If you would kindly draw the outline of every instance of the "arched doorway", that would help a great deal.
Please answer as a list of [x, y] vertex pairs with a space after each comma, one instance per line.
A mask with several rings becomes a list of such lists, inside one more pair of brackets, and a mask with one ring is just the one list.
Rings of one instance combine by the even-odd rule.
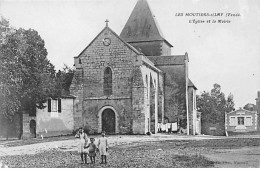
[[115, 132], [116, 123], [115, 120], [116, 122], [115, 117], [115, 113], [112, 109], [108, 108], [106, 109], [102, 112], [102, 131], [104, 131], [108, 134], [114, 134]]
[[32, 119], [31, 121], [30, 119], [30, 133], [32, 138], [36, 138], [36, 121]]

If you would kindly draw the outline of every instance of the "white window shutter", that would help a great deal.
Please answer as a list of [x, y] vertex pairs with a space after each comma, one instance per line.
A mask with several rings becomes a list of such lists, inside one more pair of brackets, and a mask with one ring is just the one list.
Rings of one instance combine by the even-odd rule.
[[236, 121], [235, 117], [230, 117], [230, 126], [235, 126], [236, 125]]
[[245, 120], [245, 126], [252, 126], [252, 118], [250, 117], [246, 117]]

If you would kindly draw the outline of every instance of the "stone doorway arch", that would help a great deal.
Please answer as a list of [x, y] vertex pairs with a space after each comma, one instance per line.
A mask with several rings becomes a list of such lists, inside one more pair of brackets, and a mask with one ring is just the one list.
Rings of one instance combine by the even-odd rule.
[[103, 130], [104, 131], [108, 134], [114, 134], [118, 133], [118, 115], [116, 110], [111, 106], [106, 106], [102, 108], [101, 108], [98, 113], [98, 131], [100, 134]]

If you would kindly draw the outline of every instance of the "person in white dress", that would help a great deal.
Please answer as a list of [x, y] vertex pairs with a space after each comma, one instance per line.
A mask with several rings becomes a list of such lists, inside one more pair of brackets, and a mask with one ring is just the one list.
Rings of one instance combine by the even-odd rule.
[[103, 130], [102, 135], [102, 136], [98, 141], [98, 145], [97, 143], [99, 154], [100, 152], [102, 162], [99, 164], [106, 164], [107, 162], [106, 158], [107, 154], [108, 146], [108, 141], [106, 137], [105, 138], [105, 133]]
[[86, 148], [88, 144], [88, 138], [86, 133], [83, 132], [85, 131], [81, 128], [79, 128], [79, 130], [75, 136], [75, 137], [79, 139], [78, 144], [78, 151], [81, 157], [82, 164], [84, 164], [84, 160], [85, 158], [85, 163], [88, 164], [87, 161], [87, 159], [88, 149]]

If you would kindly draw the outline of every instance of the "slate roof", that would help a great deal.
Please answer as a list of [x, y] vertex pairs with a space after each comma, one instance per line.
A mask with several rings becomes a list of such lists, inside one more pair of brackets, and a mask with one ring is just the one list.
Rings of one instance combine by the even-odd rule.
[[120, 36], [123, 39], [127, 42], [136, 42], [149, 41], [153, 41], [162, 40], [169, 44], [172, 48], [173, 47], [164, 37], [151, 10], [146, 0], [138, 0], [138, 1], [133, 10], [130, 16], [121, 33]]
[[75, 96], [70, 94], [70, 91], [67, 91], [63, 89], [62, 90], [60, 98], [71, 99], [75, 99], [76, 97]]
[[76, 97], [72, 95], [61, 95], [61, 98], [74, 99], [76, 99]]
[[185, 63], [185, 59], [186, 59], [185, 55], [175, 55], [173, 56], [147, 56], [149, 60], [151, 60], [156, 66], [165, 65], [184, 65]]
[[236, 113], [238, 111], [243, 111], [253, 114], [257, 113], [257, 111], [251, 111], [244, 109], [240, 107], [239, 109], [232, 111], [228, 113], [225, 114], [227, 115], [232, 113]]

